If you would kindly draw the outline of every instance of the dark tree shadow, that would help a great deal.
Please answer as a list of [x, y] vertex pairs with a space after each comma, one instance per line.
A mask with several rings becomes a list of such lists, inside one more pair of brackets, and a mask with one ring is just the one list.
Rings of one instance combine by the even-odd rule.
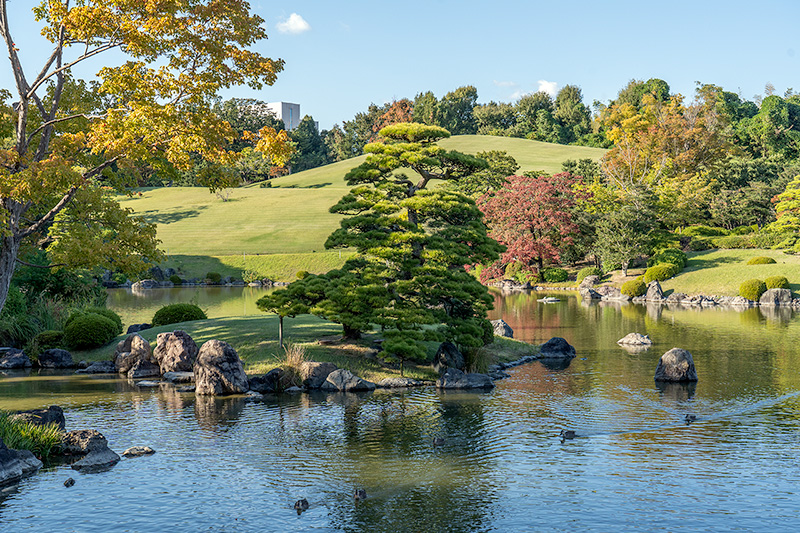
[[147, 222], [159, 224], [169, 224], [178, 222], [185, 219], [198, 217], [200, 215], [200, 211], [207, 208], [202, 206], [197, 208], [178, 210], [170, 212], [164, 212], [156, 210], [149, 210], [142, 213], [142, 215]]

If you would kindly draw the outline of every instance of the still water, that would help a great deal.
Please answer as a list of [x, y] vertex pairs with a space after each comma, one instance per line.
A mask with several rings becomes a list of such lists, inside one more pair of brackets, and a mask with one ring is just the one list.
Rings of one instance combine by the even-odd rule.
[[[537, 343], [561, 335], [577, 348], [578, 356], [565, 368], [536, 362], [510, 370], [511, 376], [489, 393], [443, 393], [431, 389], [365, 394], [295, 395], [256, 401], [199, 398], [170, 390], [139, 390], [124, 380], [69, 376], [7, 377], [0, 379], [0, 408], [58, 404], [65, 407], [68, 429], [97, 428], [116, 452], [137, 444], [156, 448], [154, 456], [124, 460], [107, 473], [78, 474], [64, 466], [50, 467], [0, 496], [0, 531], [402, 531], [675, 530], [795, 530], [800, 522], [800, 422], [800, 317], [787, 313], [763, 313], [758, 310], [674, 310], [644, 306], [585, 305], [562, 293], [559, 304], [538, 303], [536, 294], [497, 296], [495, 315], [509, 322], [518, 337]], [[652, 378], [659, 356], [674, 345], [692, 351], [700, 380], [695, 387], [673, 386], [657, 389]], [[631, 354], [615, 344], [619, 338], [632, 331], [649, 334], [656, 344], [645, 353]], [[311, 508], [299, 517], [291, 507], [300, 497], [307, 497]], [[562, 444], [557, 436], [562, 428], [574, 429], [580, 437]], [[351, 497], [355, 488], [365, 488], [369, 499], [356, 503]], [[698, 421], [688, 426], [682, 421], [686, 413], [697, 414]], [[433, 448], [432, 437], [444, 437], [445, 445]], [[67, 490], [62, 481], [71, 475], [77, 482]]]

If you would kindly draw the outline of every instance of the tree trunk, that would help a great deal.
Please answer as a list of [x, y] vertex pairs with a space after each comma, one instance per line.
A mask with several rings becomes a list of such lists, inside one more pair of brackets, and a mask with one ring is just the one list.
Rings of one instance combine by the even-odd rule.
[[343, 324], [343, 335], [344, 339], [357, 340], [361, 338], [361, 333], [359, 329], [350, 327], [347, 325]]
[[278, 338], [280, 350], [284, 348], [283, 337], [283, 323], [284, 317], [280, 314], [278, 315], [279, 319]]
[[624, 260], [621, 264], [621, 268], [622, 270], [623, 276], [627, 277], [627, 274], [629, 262], [628, 260]]
[[20, 241], [18, 237], [11, 235], [2, 238], [2, 245], [0, 245], [0, 313], [3, 308], [8, 295], [11, 281], [15, 268], [17, 256], [19, 251]]

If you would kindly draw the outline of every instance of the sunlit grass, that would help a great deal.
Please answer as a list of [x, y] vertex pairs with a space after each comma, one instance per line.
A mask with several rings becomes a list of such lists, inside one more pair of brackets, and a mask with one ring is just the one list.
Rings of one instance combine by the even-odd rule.
[[40, 459], [45, 460], [60, 447], [61, 439], [61, 431], [57, 424], [40, 425], [27, 421], [15, 419], [11, 413], [0, 411], [0, 438], [8, 448], [20, 450], [29, 450]]

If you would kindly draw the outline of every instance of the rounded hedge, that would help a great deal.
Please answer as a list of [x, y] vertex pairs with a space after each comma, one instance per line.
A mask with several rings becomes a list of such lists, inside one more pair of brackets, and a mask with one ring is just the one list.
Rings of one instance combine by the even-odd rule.
[[765, 279], [765, 284], [767, 289], [789, 289], [790, 287], [789, 282], [787, 278], [783, 276], [772, 276]]
[[84, 313], [73, 318], [64, 330], [64, 341], [67, 346], [74, 349], [89, 349], [102, 346], [113, 340], [117, 335], [117, 324], [112, 320], [106, 316], [95, 313]]
[[80, 316], [87, 314], [95, 314], [103, 316], [112, 321], [115, 325], [115, 336], [121, 334], [123, 330], [123, 326], [121, 318], [118, 314], [111, 310], [103, 307], [90, 307], [73, 311], [65, 323], [65, 329], [72, 321]]
[[169, 281], [170, 281], [175, 285], [180, 285], [182, 284], [182, 280], [179, 275], [174, 274], [169, 277]]
[[674, 264], [682, 270], [686, 265], [688, 259], [686, 254], [681, 250], [674, 248], [669, 248], [661, 251], [648, 260], [648, 266], [653, 266], [667, 263]]
[[676, 265], [671, 263], [662, 263], [648, 268], [645, 272], [643, 280], [645, 285], [650, 283], [652, 281], [663, 281], [672, 278], [680, 272], [680, 268]]
[[582, 282], [587, 276], [593, 275], [602, 276], [603, 272], [600, 268], [591, 266], [589, 267], [585, 267], [578, 271], [576, 278], [578, 283]]
[[765, 282], [757, 279], [751, 279], [742, 283], [739, 288], [739, 295], [753, 301], [758, 301], [761, 296], [767, 289]]
[[304, 270], [301, 270], [296, 273], [297, 280], [298, 279], [303, 280], [309, 276], [309, 272]]
[[770, 257], [758, 256], [752, 258], [748, 260], [746, 264], [749, 265], [775, 264], [776, 260]]
[[64, 332], [56, 330], [45, 330], [35, 335], [28, 344], [25, 349], [25, 351], [31, 358], [38, 359], [39, 354], [50, 349], [61, 348], [65, 345], [64, 338]]
[[152, 320], [152, 326], [154, 327], [188, 321], [206, 319], [207, 317], [203, 310], [196, 305], [187, 303], [179, 303], [165, 306], [159, 309], [155, 314]]
[[622, 294], [633, 297], [641, 296], [646, 293], [647, 287], [645, 283], [641, 279], [637, 278], [623, 283], [621, 290]]
[[567, 271], [561, 268], [551, 268], [543, 271], [543, 277], [546, 282], [556, 283], [565, 281], [568, 279], [568, 275]]
[[222, 278], [221, 274], [220, 274], [216, 272], [209, 272], [207, 273], [206, 274], [206, 280], [207, 280], [212, 283], [218, 283], [220, 282]]

